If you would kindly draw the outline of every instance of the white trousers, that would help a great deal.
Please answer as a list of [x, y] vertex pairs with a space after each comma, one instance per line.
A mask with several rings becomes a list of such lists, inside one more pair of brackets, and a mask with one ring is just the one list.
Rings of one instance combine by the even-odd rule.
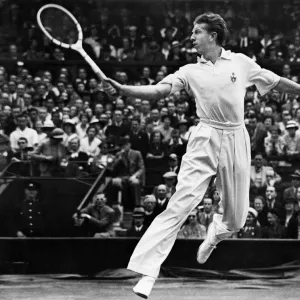
[[[204, 196], [213, 175], [217, 175], [216, 184], [221, 196], [224, 213], [213, 219], [217, 224], [219, 228], [224, 228], [223, 233], [237, 231], [244, 226], [248, 211], [249, 205], [250, 165], [250, 141], [248, 133], [243, 123], [239, 124], [230, 124], [202, 119], [190, 136], [186, 153], [183, 157], [176, 187], [176, 191], [171, 198], [165, 211], [156, 217], [135, 248], [127, 268], [132, 271], [157, 278], [161, 265], [168, 255], [174, 245], [178, 232], [192, 210], [195, 209]], [[220, 239], [226, 238], [226, 234], [222, 236], [220, 231]]]

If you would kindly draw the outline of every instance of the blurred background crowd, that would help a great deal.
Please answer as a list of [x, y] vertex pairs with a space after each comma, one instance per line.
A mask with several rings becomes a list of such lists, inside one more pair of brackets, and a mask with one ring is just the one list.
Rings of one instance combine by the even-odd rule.
[[[74, 224], [89, 236], [104, 237], [117, 236], [115, 228], [124, 229], [126, 236], [141, 236], [152, 221], [166, 206], [175, 190], [181, 159], [185, 152], [189, 136], [200, 121], [196, 115], [194, 99], [184, 90], [156, 101], [128, 97], [110, 96], [105, 93], [101, 84], [81, 58], [72, 51], [59, 48], [51, 44], [36, 25], [36, 12], [47, 1], [9, 1], [1, 0], [0, 40], [0, 170], [4, 176], [9, 165], [17, 175], [28, 177], [81, 177], [98, 174], [105, 168], [108, 180], [107, 189], [94, 195], [93, 201], [78, 214], [74, 216]], [[188, 38], [191, 34], [193, 19], [204, 11], [219, 13], [227, 22], [229, 34], [223, 46], [235, 52], [241, 52], [279, 75], [298, 82], [300, 71], [300, 1], [153, 1], [53, 1], [68, 8], [78, 19], [83, 29], [85, 49], [107, 74], [123, 84], [155, 84], [184, 64], [197, 62], [197, 54]], [[282, 94], [274, 90], [262, 97], [254, 87], [250, 87], [245, 94], [245, 123], [251, 138], [252, 160], [250, 198], [251, 206], [245, 226], [234, 238], [299, 238], [298, 212], [300, 205], [300, 103], [298, 95]], [[179, 233], [178, 238], [203, 238], [215, 212], [222, 213], [222, 196], [216, 187], [214, 177], [202, 202], [191, 214]], [[28, 213], [28, 204], [39, 200], [39, 185], [33, 181], [29, 181], [24, 192], [24, 201], [16, 212], [16, 236], [42, 236], [47, 234], [42, 218], [42, 206], [36, 205], [37, 216]], [[131, 213], [132, 221], [125, 226], [123, 211]], [[70, 42], [74, 38], [71, 33], [66, 39]], [[37, 221], [28, 223], [30, 217]], [[20, 218], [19, 211], [24, 212]]]

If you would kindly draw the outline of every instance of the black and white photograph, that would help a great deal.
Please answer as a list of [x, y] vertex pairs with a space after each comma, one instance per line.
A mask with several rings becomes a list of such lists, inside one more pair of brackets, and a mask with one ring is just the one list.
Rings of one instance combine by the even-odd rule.
[[300, 0], [0, 0], [0, 300], [130, 300], [134, 299], [167, 300], [297, 300], [300, 294]]

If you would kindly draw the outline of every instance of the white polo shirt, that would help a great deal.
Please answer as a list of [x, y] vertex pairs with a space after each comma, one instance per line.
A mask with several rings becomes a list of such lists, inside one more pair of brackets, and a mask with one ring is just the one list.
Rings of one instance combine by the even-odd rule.
[[38, 145], [39, 141], [38, 135], [36, 131], [36, 130], [27, 127], [22, 131], [18, 126], [15, 131], [13, 131], [10, 135], [11, 148], [13, 149], [17, 149], [19, 148], [18, 143], [19, 138], [23, 137], [27, 139], [28, 143], [28, 147], [33, 147], [37, 145]]
[[198, 59], [198, 63], [185, 65], [176, 72], [164, 78], [159, 84], [172, 84], [171, 94], [184, 88], [191, 96], [195, 97], [198, 117], [212, 120], [224, 123], [239, 123], [244, 122], [244, 97], [248, 86], [256, 85], [261, 95], [265, 94], [276, 86], [280, 79], [278, 75], [268, 70], [262, 68], [256, 63], [248, 57], [243, 54], [226, 51], [222, 48], [221, 56], [217, 60], [214, 65], [211, 61], [207, 61], [202, 57]]

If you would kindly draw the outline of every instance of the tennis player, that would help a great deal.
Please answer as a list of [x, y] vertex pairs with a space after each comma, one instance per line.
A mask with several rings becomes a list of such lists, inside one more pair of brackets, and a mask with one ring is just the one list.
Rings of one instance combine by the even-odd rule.
[[106, 80], [122, 95], [154, 100], [166, 97], [170, 94], [184, 89], [195, 98], [197, 111], [200, 122], [189, 138], [186, 154], [183, 157], [175, 193], [170, 200], [166, 210], [158, 215], [139, 242], [133, 253], [127, 268], [144, 275], [133, 289], [136, 294], [144, 298], [149, 296], [155, 281], [159, 274], [160, 266], [168, 255], [175, 241], [178, 232], [190, 213], [201, 201], [206, 191], [212, 176], [217, 175], [216, 184], [222, 196], [223, 215], [215, 214], [213, 221], [209, 227], [206, 239], [200, 246], [197, 255], [197, 261], [204, 264], [217, 244], [242, 228], [246, 220], [249, 204], [250, 164], [250, 143], [248, 134], [244, 124], [244, 99], [246, 88], [255, 85], [262, 96], [275, 87], [279, 92], [294, 93], [300, 93], [300, 85], [289, 80], [278, 76], [272, 72], [262, 68], [252, 60], [245, 55], [224, 50], [221, 46], [227, 33], [227, 25], [220, 15], [206, 12], [195, 19], [191, 37], [194, 47], [201, 56], [197, 63], [186, 65], [173, 74], [169, 75], [156, 85], [152, 86], [130, 86], [122, 85], [110, 79]]

